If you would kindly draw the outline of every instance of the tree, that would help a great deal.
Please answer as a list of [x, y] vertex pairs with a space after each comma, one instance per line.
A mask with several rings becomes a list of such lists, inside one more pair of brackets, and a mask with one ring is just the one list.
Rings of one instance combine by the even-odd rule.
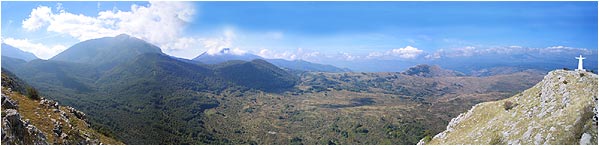
[[27, 87], [26, 91], [27, 89], [28, 98], [36, 100], [39, 100], [40, 98], [36, 89], [32, 87]]

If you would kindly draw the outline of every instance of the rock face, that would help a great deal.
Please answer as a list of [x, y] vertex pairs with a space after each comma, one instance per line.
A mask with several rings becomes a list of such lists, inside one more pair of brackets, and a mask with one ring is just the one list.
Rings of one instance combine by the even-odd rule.
[[48, 143], [44, 134], [38, 129], [34, 126], [29, 124], [29, 122], [23, 120], [17, 110], [13, 109], [5, 109], [2, 119], [2, 144], [7, 145], [24, 145], [22, 144], [29, 145], [47, 145]]
[[16, 109], [18, 107], [18, 103], [15, 101], [11, 100], [8, 96], [3, 93], [1, 95], [2, 108], [9, 109]]
[[476, 105], [470, 110], [451, 120], [445, 131], [438, 134], [428, 142], [421, 140], [419, 144], [476, 144], [507, 144], [511, 145], [570, 144], [588, 144], [597, 145], [597, 75], [582, 71], [571, 71], [557, 70], [551, 72], [539, 83], [533, 87], [512, 97], [503, 100], [483, 103]]

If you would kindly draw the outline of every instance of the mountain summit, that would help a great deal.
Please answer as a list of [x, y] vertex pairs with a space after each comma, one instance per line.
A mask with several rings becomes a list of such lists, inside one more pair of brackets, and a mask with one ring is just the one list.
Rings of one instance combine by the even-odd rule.
[[301, 71], [307, 71], [328, 72], [346, 72], [350, 71], [349, 69], [341, 68], [336, 67], [331, 65], [320, 64], [309, 62], [302, 60], [295, 60], [291, 61], [283, 59], [266, 59], [256, 55], [250, 53], [246, 53], [238, 54], [240, 53], [235, 53], [229, 48], [225, 48], [214, 54], [210, 54], [205, 52], [191, 60], [207, 64], [217, 64], [229, 61], [236, 60], [247, 61], [247, 62], [258, 59], [264, 60], [277, 66], [277, 67]]
[[224, 48], [216, 54], [209, 54], [205, 52], [191, 60], [209, 64], [215, 64], [222, 63], [231, 60], [233, 60], [250, 61], [256, 59], [263, 59], [262, 57], [255, 55], [247, 53], [241, 54], [235, 54], [231, 52], [230, 48]]
[[597, 75], [587, 72], [557, 70], [549, 73], [541, 82], [529, 89], [512, 97], [502, 100], [478, 104], [468, 111], [451, 120], [445, 131], [438, 134], [431, 139], [424, 138], [419, 144], [468, 144], [499, 144], [518, 145], [523, 144], [527, 145], [568, 144], [590, 144], [597, 145]]
[[118, 64], [134, 58], [138, 55], [146, 53], [156, 53], [163, 54], [160, 48], [145, 41], [125, 34], [123, 34], [113, 37], [107, 37], [89, 40], [78, 43], [57, 55], [50, 59], [51, 60], [70, 62], [89, 64], [106, 69], [113, 67]]

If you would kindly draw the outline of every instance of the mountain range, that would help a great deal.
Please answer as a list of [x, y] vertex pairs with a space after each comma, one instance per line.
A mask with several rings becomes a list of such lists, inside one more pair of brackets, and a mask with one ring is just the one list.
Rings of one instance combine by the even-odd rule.
[[[191, 119], [199, 120], [199, 116], [191, 116], [187, 113], [197, 113], [219, 105], [218, 101], [210, 97], [226, 91], [265, 90], [273, 90], [287, 88], [296, 84], [296, 76], [266, 62], [257, 60], [248, 63], [232, 61], [223, 63], [216, 66], [186, 62], [162, 53], [159, 48], [142, 40], [125, 35], [88, 40], [73, 46], [63, 52], [48, 60], [35, 60], [27, 62], [7, 56], [2, 57], [2, 65], [4, 69], [10, 70], [41, 91], [44, 96], [53, 97], [62, 102], [80, 109], [94, 115], [91, 119], [101, 128], [108, 128], [117, 133], [121, 133], [117, 137], [127, 143], [163, 144], [176, 143], [218, 143], [217, 139], [211, 138], [207, 135], [200, 139], [185, 139], [180, 136], [180, 132], [206, 134], [200, 123], [186, 124]], [[247, 72], [243, 70], [255, 71], [258, 80], [248, 80], [243, 78]], [[180, 125], [189, 126], [183, 131], [166, 131], [161, 129], [169, 129]], [[163, 123], [153, 127], [157, 123]], [[153, 125], [144, 124], [149, 122]]]
[[265, 60], [270, 63], [271, 63], [281, 68], [294, 70], [301, 71], [308, 71], [329, 72], [347, 72], [352, 71], [346, 68], [340, 68], [330, 65], [326, 65], [309, 62], [302, 60], [295, 60], [291, 61], [283, 59], [266, 59], [256, 55], [248, 53], [240, 54], [233, 54], [229, 48], [225, 48], [215, 54], [209, 54], [205, 52], [191, 60], [209, 64], [216, 64], [225, 62], [233, 60], [250, 61], [257, 59]]
[[10, 45], [3, 43], [1, 45], [1, 50], [2, 56], [7, 56], [15, 58], [24, 60], [25, 61], [29, 61], [33, 60], [38, 59], [33, 53], [23, 51]]
[[[343, 69], [300, 61], [281, 61], [279, 65], [273, 60], [258, 58], [254, 55], [231, 56], [224, 48], [221, 56], [204, 54], [192, 60], [187, 60], [166, 55], [157, 47], [140, 39], [124, 35], [82, 41], [48, 60], [32, 60], [28, 62], [11, 56], [2, 56], [2, 67], [37, 89], [47, 98], [78, 109], [89, 115], [90, 127], [101, 130], [106, 135], [127, 144], [415, 144], [424, 137], [431, 136], [443, 131], [445, 126], [452, 118], [465, 111], [471, 106], [481, 102], [504, 99], [531, 87], [542, 79], [543, 70], [516, 70], [512, 72], [489, 73], [479, 76], [470, 76], [434, 65], [418, 65], [401, 72], [347, 72]], [[287, 68], [283, 64], [291, 64]]]
[[460, 54], [452, 56], [448, 55], [437, 58], [426, 58], [424, 55], [413, 59], [395, 60], [389, 60], [373, 58], [372, 59], [342, 60], [327, 60], [327, 63], [338, 67], [347, 68], [357, 72], [400, 72], [419, 64], [423, 64], [438, 65], [448, 69], [461, 72], [467, 75], [493, 75], [493, 73], [508, 73], [512, 73], [530, 69], [540, 70], [547, 72], [558, 69], [568, 68], [573, 69], [577, 68], [577, 64], [578, 60], [574, 58], [580, 55], [588, 56], [584, 61], [584, 68], [590, 70], [597, 72], [597, 50], [581, 50], [562, 48], [564, 50], [551, 50], [551, 48], [537, 49], [533, 51], [529, 48], [514, 49], [515, 50], [529, 50], [527, 51], [515, 51], [511, 52], [505, 51], [480, 50], [485, 53]]

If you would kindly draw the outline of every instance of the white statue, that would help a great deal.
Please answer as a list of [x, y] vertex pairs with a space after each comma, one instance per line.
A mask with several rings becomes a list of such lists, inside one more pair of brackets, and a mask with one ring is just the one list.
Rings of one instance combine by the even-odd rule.
[[584, 56], [583, 58], [581, 54], [579, 57], [574, 57], [579, 60], [578, 64], [578, 68], [574, 71], [584, 71], [583, 66], [583, 59], [585, 59]]

